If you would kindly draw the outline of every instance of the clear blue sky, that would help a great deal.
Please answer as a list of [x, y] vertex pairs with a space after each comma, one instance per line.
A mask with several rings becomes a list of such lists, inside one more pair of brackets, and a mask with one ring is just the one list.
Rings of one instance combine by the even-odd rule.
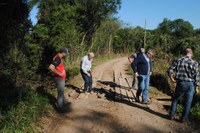
[[121, 9], [117, 15], [123, 22], [127, 23], [131, 26], [136, 27], [134, 26], [139, 26], [144, 27], [145, 20], [146, 18], [147, 24], [147, 28], [149, 29], [153, 29], [157, 27], [160, 22], [165, 18], [168, 18], [173, 20], [179, 18], [181, 18], [190, 22], [194, 27], [195, 28], [200, 28], [200, 0], [122, 0], [122, 4]]
[[[165, 18], [168, 18], [173, 20], [176, 19], [181, 18], [190, 22], [194, 27], [195, 28], [200, 28], [200, 0], [122, 0], [122, 4], [118, 14], [114, 16], [119, 17], [123, 22], [128, 24], [129, 25], [134, 27], [139, 26], [144, 27], [145, 18], [147, 22], [147, 29], [152, 29], [156, 28], [159, 23]], [[30, 17], [34, 25], [35, 24], [37, 23], [36, 13], [37, 15], [37, 9], [35, 6], [32, 11], [30, 13]]]

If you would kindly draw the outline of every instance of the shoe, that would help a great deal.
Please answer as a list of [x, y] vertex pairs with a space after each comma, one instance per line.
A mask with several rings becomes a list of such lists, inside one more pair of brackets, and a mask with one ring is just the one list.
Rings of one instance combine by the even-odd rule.
[[189, 120], [185, 118], [181, 118], [180, 121], [182, 123], [187, 123]]
[[62, 105], [64, 106], [68, 106], [72, 103], [70, 102], [66, 102]]
[[169, 120], [174, 120], [175, 118], [175, 116], [171, 115], [168, 116]]
[[93, 92], [92, 91], [88, 91], [89, 94], [93, 94]]
[[136, 102], [140, 103], [140, 101], [139, 96], [136, 96], [135, 99]]
[[64, 106], [59, 105], [58, 102], [55, 102], [55, 105], [57, 109], [60, 109]]

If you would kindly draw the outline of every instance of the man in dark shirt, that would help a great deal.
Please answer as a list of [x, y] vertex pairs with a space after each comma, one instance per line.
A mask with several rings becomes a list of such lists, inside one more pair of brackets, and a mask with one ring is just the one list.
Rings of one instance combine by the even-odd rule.
[[185, 96], [186, 100], [185, 106], [181, 117], [181, 121], [184, 122], [188, 119], [188, 117], [191, 105], [195, 91], [195, 89], [198, 94], [198, 86], [200, 85], [199, 70], [199, 66], [197, 62], [193, 60], [192, 59], [193, 53], [191, 49], [189, 48], [188, 47], [185, 51], [185, 56], [180, 58], [174, 62], [173, 63], [171, 67], [170, 67], [168, 71], [171, 81], [177, 84], [173, 99], [169, 115], [171, 120], [175, 118], [174, 117], [176, 110], [177, 106], [177, 102], [181, 99], [181, 97]]
[[[133, 65], [133, 63], [139, 55], [145, 53], [145, 49], [144, 48], [140, 48], [136, 53], [129, 56], [128, 59], [131, 65], [132, 63]], [[137, 86], [138, 82], [137, 78], [134, 74], [132, 84], [132, 89], [138, 89], [138, 84]], [[132, 65], [130, 66], [132, 67]], [[132, 69], [133, 69], [134, 68], [132, 68]]]
[[58, 108], [62, 108], [64, 104], [68, 104], [67, 103], [64, 96], [64, 92], [65, 84], [66, 74], [64, 66], [64, 62], [63, 64], [62, 59], [63, 58], [70, 54], [69, 53], [67, 48], [62, 48], [59, 53], [55, 56], [54, 56], [52, 64], [49, 67], [49, 69], [53, 72], [55, 73], [54, 78], [57, 88], [58, 95], [57, 99], [57, 103], [56, 104]]
[[142, 92], [142, 102], [143, 104], [147, 104], [148, 102], [148, 88], [149, 86], [150, 76], [152, 72], [152, 63], [151, 59], [153, 55], [153, 50], [151, 49], [149, 49], [145, 52], [147, 53], [140, 54], [133, 63], [132, 66], [133, 69], [136, 77], [138, 78], [138, 90], [136, 96], [136, 101], [140, 102], [139, 97], [141, 94]]

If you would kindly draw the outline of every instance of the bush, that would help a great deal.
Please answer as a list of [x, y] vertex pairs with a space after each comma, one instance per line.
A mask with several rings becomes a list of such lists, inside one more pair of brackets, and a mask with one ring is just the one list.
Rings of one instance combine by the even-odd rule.
[[80, 73], [80, 67], [74, 67], [70, 68], [66, 71], [67, 75], [66, 73], [67, 76], [67, 78], [66, 76], [67, 80], [71, 79]]
[[[9, 108], [9, 110], [5, 111], [2, 112], [0, 120], [0, 126], [1, 132], [32, 132], [38, 130], [34, 128], [34, 125], [38, 119], [40, 115], [44, 114], [49, 106], [48, 99], [45, 97], [36, 92], [37, 91], [29, 86], [23, 86], [25, 87], [21, 87], [20, 90], [19, 95], [20, 93], [18, 104], [14, 105]], [[39, 126], [38, 124], [37, 127]]]
[[190, 112], [191, 112], [192, 117], [197, 120], [200, 120], [200, 93], [199, 95], [195, 95], [194, 98], [192, 107]]
[[198, 104], [194, 105], [194, 107], [192, 107], [191, 112], [192, 117], [196, 118], [194, 119], [200, 120], [200, 103], [196, 103]]

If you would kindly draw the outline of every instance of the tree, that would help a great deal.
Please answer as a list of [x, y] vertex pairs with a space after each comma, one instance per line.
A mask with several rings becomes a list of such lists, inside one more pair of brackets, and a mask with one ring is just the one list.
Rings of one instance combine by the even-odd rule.
[[164, 19], [158, 26], [157, 30], [158, 30], [163, 34], [171, 34], [172, 30], [172, 21], [166, 18], [164, 18]]
[[94, 34], [92, 41], [91, 50], [94, 51], [98, 51], [95, 53], [100, 54], [107, 54], [113, 52], [113, 38], [115, 37], [116, 33], [118, 30], [120, 26], [120, 23], [116, 20], [112, 18], [110, 18], [108, 19], [103, 21], [100, 26]]
[[78, 15], [76, 19], [77, 19], [77, 25], [79, 29], [79, 31], [84, 32], [85, 35], [86, 33], [86, 39], [89, 43], [91, 40], [92, 36], [97, 29], [100, 25], [102, 21], [106, 19], [110, 15], [117, 12], [118, 9], [120, 8], [121, 0], [83, 0], [78, 0], [75, 2], [78, 6], [77, 11]]
[[144, 35], [144, 29], [140, 27], [135, 27], [137, 28], [122, 28], [118, 30], [116, 35], [114, 39], [114, 49], [116, 53], [119, 52], [131, 52], [135, 50], [137, 50], [142, 47], [144, 42], [143, 43]]
[[19, 78], [19, 74], [25, 75], [24, 71], [22, 72], [26, 59], [26, 55], [27, 51], [26, 46], [27, 48], [26, 41], [27, 41], [25, 37], [29, 30], [31, 26], [31, 24], [28, 18], [29, 9], [27, 5], [27, 1], [25, 0], [4, 0], [0, 2], [0, 50], [1, 48], [0, 57], [1, 55], [0, 62], [1, 60], [0, 68], [1, 72], [6, 73], [7, 71], [7, 74], [12, 75], [12, 79], [17, 83]]
[[177, 19], [173, 21], [171, 25], [172, 25], [172, 30], [171, 28], [172, 35], [173, 35], [178, 38], [180, 39], [181, 38], [191, 37], [192, 36], [194, 32], [193, 31], [193, 26], [187, 21], [182, 20], [184, 19]]

